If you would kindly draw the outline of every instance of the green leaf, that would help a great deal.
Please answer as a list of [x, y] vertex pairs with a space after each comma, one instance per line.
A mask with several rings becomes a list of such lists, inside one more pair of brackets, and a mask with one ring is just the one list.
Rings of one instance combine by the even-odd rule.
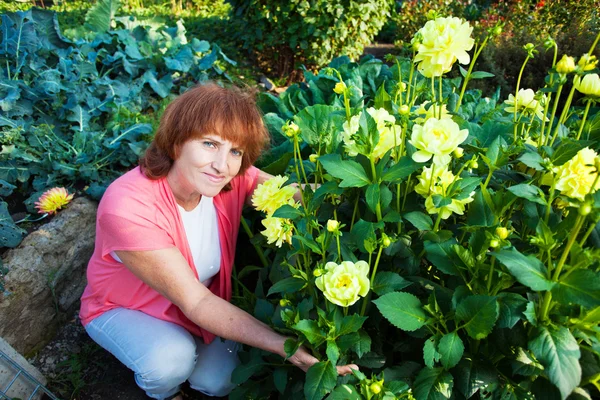
[[528, 302], [527, 303], [526, 308], [523, 314], [527, 321], [534, 326], [537, 326], [538, 322], [537, 320], [536, 307], [534, 302], [530, 301]]
[[360, 329], [368, 317], [363, 317], [357, 314], [352, 315], [344, 316], [339, 325], [340, 326], [336, 326], [336, 336], [340, 336], [356, 332]]
[[582, 373], [579, 359], [581, 355], [578, 343], [568, 329], [562, 326], [545, 326], [543, 327], [538, 327], [533, 336], [534, 337], [529, 343], [529, 348], [544, 367], [551, 382], [558, 387], [564, 400], [579, 384]]
[[362, 330], [358, 332], [359, 334], [359, 341], [354, 345], [353, 345], [352, 349], [358, 356], [360, 358], [370, 351], [371, 347], [372, 341], [369, 335], [364, 331]]
[[342, 109], [327, 105], [318, 104], [312, 106], [306, 107], [295, 116], [294, 120], [300, 129], [301, 136], [304, 141], [315, 148], [321, 147], [323, 154], [333, 153], [337, 148], [342, 139], [342, 135], [338, 133], [342, 131], [342, 126], [345, 121], [345, 113]]
[[480, 71], [474, 71], [476, 72], [472, 72], [470, 76], [470, 79], [477, 79], [490, 78], [496, 76], [493, 74], [488, 72]]
[[433, 222], [430, 216], [422, 212], [416, 211], [403, 214], [402, 218], [410, 222], [414, 226], [421, 231], [433, 230]]
[[294, 277], [288, 277], [277, 282], [268, 290], [267, 296], [277, 293], [293, 293], [298, 291], [303, 288], [306, 283], [303, 279], [298, 278]]
[[322, 251], [314, 240], [300, 235], [293, 235], [292, 237], [293, 241], [294, 239], [298, 241], [304, 245], [317, 254], [322, 254]]
[[424, 241], [424, 246], [427, 258], [436, 268], [445, 273], [450, 275], [459, 276], [459, 272], [453, 259], [455, 252], [452, 247], [458, 243], [453, 237], [452, 239], [441, 242]]
[[0, 202], [0, 248], [5, 247], [10, 247], [8, 248], [16, 247], [22, 240], [26, 233], [27, 232], [17, 226], [12, 219], [8, 210], [8, 204], [5, 202]]
[[507, 189], [516, 196], [522, 198], [524, 198], [535, 203], [543, 205], [547, 205], [543, 191], [538, 187], [531, 184], [520, 184], [512, 186]]
[[531, 168], [533, 168], [538, 171], [540, 171], [544, 170], [544, 169], [543, 165], [542, 167], [543, 159], [538, 153], [527, 151], [517, 159], [527, 166]]
[[544, 367], [539, 363], [526, 351], [523, 348], [519, 347], [515, 350], [516, 354], [513, 360], [511, 360], [511, 366], [514, 374], [526, 376], [532, 376], [542, 374]]
[[458, 364], [462, 357], [464, 352], [464, 345], [457, 332], [453, 332], [443, 336], [440, 340], [438, 346], [438, 350], [440, 354], [440, 360], [445, 369], [449, 369], [453, 367]]
[[284, 350], [286, 354], [286, 358], [293, 356], [300, 346], [301, 344], [302, 343], [292, 338], [288, 338], [284, 343]]
[[551, 159], [553, 166], [560, 166], [564, 164], [577, 154], [577, 153], [586, 146], [583, 143], [575, 141], [564, 140], [556, 149], [552, 155]]
[[499, 312], [498, 304], [496, 298], [492, 296], [478, 295], [473, 295], [465, 298], [458, 306], [456, 312], [456, 319], [460, 321], [464, 322], [463, 328], [465, 328], [470, 337], [479, 340], [487, 337], [492, 330], [498, 318]]
[[600, 305], [600, 276], [595, 272], [591, 270], [586, 270], [580, 269], [568, 273], [560, 279], [558, 283], [552, 288], [552, 292], [554, 299], [563, 304], [577, 304], [585, 307], [592, 308]]
[[99, 0], [90, 8], [85, 17], [86, 27], [92, 31], [98, 33], [103, 33], [109, 31], [111, 27], [111, 23], [120, 5], [120, 0]]
[[380, 197], [380, 188], [378, 184], [370, 184], [366, 190], [365, 199], [370, 210], [374, 213], [376, 213], [377, 206], [379, 205]]
[[328, 393], [332, 391], [336, 384], [337, 378], [337, 372], [335, 367], [329, 360], [324, 362], [319, 362], [310, 367], [306, 374], [306, 380], [304, 386], [304, 393], [305, 399], [312, 400], [320, 400]]
[[437, 349], [439, 340], [439, 335], [435, 335], [427, 339], [424, 344], [423, 349], [423, 357], [425, 365], [430, 368], [434, 368], [435, 363], [440, 360], [441, 356]]
[[340, 355], [340, 350], [337, 345], [334, 339], [328, 339], [327, 341], [326, 354], [328, 359], [335, 365], [336, 365]]
[[235, 384], [241, 384], [245, 382], [256, 373], [263, 369], [266, 364], [263, 360], [258, 352], [251, 352], [252, 357], [247, 364], [241, 364], [235, 368], [231, 375], [231, 382]]
[[[496, 224], [494, 214], [489, 204], [485, 200], [487, 189], [482, 189], [481, 191], [477, 191], [474, 197], [474, 200], [469, 206], [467, 217], [467, 223], [472, 226], [476, 226], [491, 227]], [[491, 200], [490, 198], [490, 203], [493, 204]]]
[[304, 213], [298, 209], [288, 204], [285, 204], [277, 209], [273, 214], [272, 217], [291, 219], [295, 219], [300, 218], [304, 216]]
[[463, 358], [453, 370], [455, 378], [454, 383], [456, 388], [466, 399], [470, 398], [481, 389], [494, 386], [498, 382], [497, 374], [489, 364], [476, 361], [469, 358]]
[[386, 171], [384, 173], [382, 177], [383, 182], [399, 183], [422, 167], [425, 164], [415, 162], [411, 157], [407, 156], [403, 156], [397, 163]]
[[376, 353], [371, 351], [365, 354], [355, 362], [360, 366], [366, 367], [372, 369], [382, 368], [385, 364], [385, 357]]
[[336, 387], [327, 398], [326, 400], [339, 400], [358, 399], [362, 397], [356, 390], [354, 386], [347, 384], [343, 384]]
[[394, 291], [398, 291], [412, 284], [413, 283], [403, 278], [398, 274], [393, 272], [387, 271], [377, 272], [371, 290], [380, 296], [381, 296]]
[[413, 331], [420, 328], [425, 325], [427, 317], [420, 301], [417, 297], [411, 294], [402, 292], [392, 292], [380, 297], [379, 299], [373, 301], [376, 305], [383, 316], [391, 322], [395, 326], [406, 331]]
[[512, 329], [517, 322], [521, 320], [523, 313], [526, 309], [527, 301], [523, 296], [515, 293], [506, 292], [502, 292], [498, 294], [499, 311], [498, 328], [507, 328]]
[[374, 100], [374, 108], [377, 109], [383, 108], [390, 112], [392, 111], [392, 103], [391, 98], [385, 89], [385, 83], [382, 83], [379, 87]]
[[273, 372], [273, 378], [274, 384], [277, 390], [282, 394], [284, 393], [287, 385], [288, 373], [289, 368], [276, 368]]
[[437, 400], [450, 399], [453, 387], [453, 376], [442, 368], [432, 368], [424, 367], [419, 373], [414, 382], [414, 395], [417, 400]]
[[311, 320], [301, 320], [293, 326], [293, 328], [303, 333], [304, 335], [310, 343], [316, 346], [322, 343], [326, 340], [326, 335], [324, 331], [320, 328], [317, 321]]
[[329, 154], [319, 158], [319, 160], [327, 172], [334, 177], [342, 180], [339, 187], [362, 187], [371, 183], [363, 167], [357, 162], [350, 160], [342, 160], [339, 154]]
[[533, 256], [525, 256], [514, 248], [498, 251], [493, 254], [501, 263], [505, 265], [514, 277], [522, 284], [536, 291], [551, 290], [555, 283], [547, 279], [547, 270], [540, 260]]

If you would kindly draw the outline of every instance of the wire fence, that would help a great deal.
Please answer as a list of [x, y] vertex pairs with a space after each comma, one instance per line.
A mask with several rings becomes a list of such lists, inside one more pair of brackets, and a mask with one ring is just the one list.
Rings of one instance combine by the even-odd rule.
[[15, 387], [18, 381], [22, 386], [26, 385], [27, 388], [31, 388], [31, 392], [27, 398], [18, 397], [19, 399], [26, 400], [33, 400], [39, 397], [39, 395], [44, 394], [51, 400], [60, 400], [34, 377], [26, 371], [18, 364], [10, 358], [10, 357], [0, 350], [0, 366], [8, 368], [10, 374], [14, 373], [14, 375], [4, 387], [0, 387], [0, 400], [13, 400], [14, 397], [10, 396], [9, 395], [11, 387]]

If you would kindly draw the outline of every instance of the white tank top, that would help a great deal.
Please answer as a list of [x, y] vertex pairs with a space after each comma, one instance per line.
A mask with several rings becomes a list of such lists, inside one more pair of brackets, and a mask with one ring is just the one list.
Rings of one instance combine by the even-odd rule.
[[[209, 286], [214, 276], [219, 272], [221, 256], [219, 235], [216, 211], [213, 201], [211, 197], [202, 196], [198, 205], [192, 211], [187, 211], [182, 207], [178, 205], [191, 253], [198, 275], [199, 279], [205, 286]], [[122, 262], [114, 252], [110, 253], [116, 261]]]

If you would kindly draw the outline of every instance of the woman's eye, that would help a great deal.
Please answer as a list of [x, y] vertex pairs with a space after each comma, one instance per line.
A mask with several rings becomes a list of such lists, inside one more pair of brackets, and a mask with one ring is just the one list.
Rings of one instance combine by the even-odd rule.
[[208, 147], [212, 148], [216, 147], [216, 144], [213, 142], [208, 141], [204, 141], [203, 144]]
[[242, 156], [242, 151], [236, 149], [232, 149], [231, 152], [233, 155], [237, 157]]

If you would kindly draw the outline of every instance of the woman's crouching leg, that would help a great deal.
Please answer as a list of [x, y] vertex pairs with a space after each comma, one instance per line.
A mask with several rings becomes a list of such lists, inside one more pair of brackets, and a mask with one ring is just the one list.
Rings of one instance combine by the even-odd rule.
[[92, 339], [112, 354], [135, 373], [135, 380], [139, 387], [144, 390], [149, 397], [157, 399], [166, 399], [179, 392], [180, 384], [186, 381], [194, 370], [196, 362], [196, 343], [194, 337], [181, 326], [152, 317], [139, 311], [119, 308], [105, 313], [92, 321], [86, 326], [86, 330]]
[[226, 396], [237, 386], [231, 383], [231, 373], [240, 363], [237, 353], [241, 344], [228, 340], [223, 340], [217, 337], [213, 342], [207, 345], [202, 342], [201, 339], [197, 339], [197, 348], [198, 358], [196, 363], [196, 367], [189, 378], [190, 387], [209, 396]]

